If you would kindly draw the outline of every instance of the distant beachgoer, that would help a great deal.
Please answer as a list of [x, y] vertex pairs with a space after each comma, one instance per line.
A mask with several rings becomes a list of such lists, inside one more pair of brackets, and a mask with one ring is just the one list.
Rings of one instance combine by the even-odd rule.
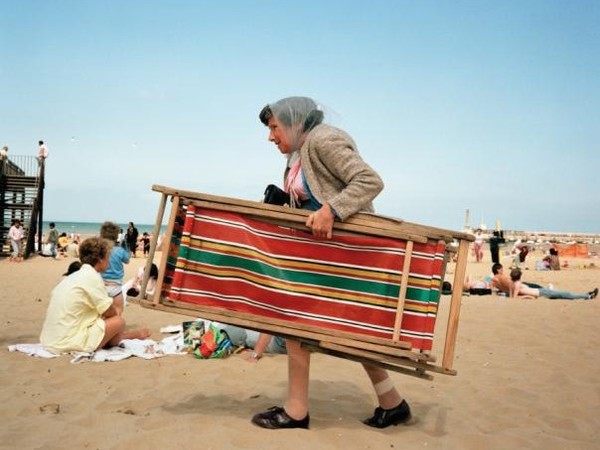
[[150, 237], [148, 233], [144, 232], [141, 239], [143, 247], [143, 255], [146, 256], [149, 254], [150, 250]]
[[74, 241], [68, 244], [65, 251], [67, 257], [73, 257], [78, 258], [79, 256], [79, 245], [75, 239]]
[[12, 226], [10, 227], [8, 235], [12, 251], [9, 262], [22, 262], [22, 241], [24, 237], [24, 230], [19, 219], [15, 219]]
[[117, 245], [122, 246], [125, 248], [124, 244], [125, 240], [125, 236], [122, 228], [120, 228], [120, 229], [117, 240]]
[[598, 294], [598, 288], [586, 293], [577, 294], [564, 291], [558, 291], [545, 288], [532, 288], [526, 285], [521, 281], [522, 273], [521, 269], [517, 268], [511, 270], [510, 279], [511, 277], [511, 285], [510, 296], [514, 298], [521, 296], [534, 298], [543, 297], [551, 299], [566, 299], [570, 300], [579, 299], [594, 299]]
[[50, 247], [50, 254], [53, 258], [58, 259], [57, 246], [58, 245], [59, 233], [56, 227], [54, 222], [50, 222], [48, 235], [46, 238], [46, 242]]
[[529, 252], [529, 248], [526, 243], [523, 243], [521, 239], [517, 239], [517, 240], [514, 244], [511, 252], [514, 256], [513, 257], [513, 262], [512, 266], [517, 269], [521, 264], [525, 263], [526, 257]]
[[104, 347], [117, 345], [124, 339], [146, 339], [150, 334], [148, 329], [125, 331], [126, 323], [117, 310], [112, 299], [107, 294], [100, 273], [108, 268], [110, 255], [111, 243], [105, 239], [94, 237], [84, 240], [80, 247], [82, 265], [80, 269], [66, 277], [56, 286], [52, 292], [40, 337], [40, 341], [47, 350], [57, 354], [75, 351], [91, 352]]
[[139, 233], [133, 222], [129, 222], [128, 228], [126, 234], [126, 239], [127, 245], [132, 257], [136, 258], [136, 253], [138, 237]]
[[45, 142], [40, 140], [38, 144], [38, 157], [40, 160], [44, 160], [48, 157], [49, 153], [48, 148], [44, 143]]
[[484, 238], [480, 229], [477, 229], [475, 235], [475, 240], [473, 244], [474, 246], [474, 252], [476, 260], [476, 262], [481, 262], [483, 258], [483, 252]]
[[525, 263], [526, 257], [528, 255], [529, 251], [529, 247], [526, 245], [522, 245], [519, 250], [519, 262], [522, 263], [520, 264]]
[[536, 270], [550, 271], [551, 270], [561, 270], [560, 263], [558, 255], [558, 251], [554, 248], [550, 248], [548, 254], [544, 256], [541, 261], [536, 262]]
[[541, 261], [537, 261], [535, 264], [535, 270], [538, 271], [547, 271], [551, 270], [550, 265], [550, 260], [549, 256], [545, 256]]
[[499, 255], [499, 242], [498, 232], [496, 231], [495, 230], [489, 240], [489, 246], [491, 257], [492, 263], [498, 263], [500, 262]]
[[551, 248], [549, 249], [550, 269], [556, 271], [561, 270], [561, 267], [559, 257], [559, 253], [557, 249], [555, 248]]
[[500, 243], [505, 241], [501, 237], [499, 231], [494, 231], [489, 241], [489, 246], [491, 255], [492, 263], [500, 263], [499, 252], [499, 247]]
[[62, 232], [64, 233], [61, 233], [58, 239], [58, 248], [59, 252], [61, 252], [65, 253], [66, 249], [70, 242], [70, 240], [67, 236], [66, 232]]

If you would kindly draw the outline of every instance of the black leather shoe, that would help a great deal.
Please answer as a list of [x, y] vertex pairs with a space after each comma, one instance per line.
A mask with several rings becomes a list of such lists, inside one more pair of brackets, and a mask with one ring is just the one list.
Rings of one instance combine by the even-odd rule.
[[307, 414], [305, 418], [298, 420], [292, 419], [285, 411], [283, 407], [270, 407], [267, 411], [254, 415], [251, 422], [263, 428], [271, 429], [294, 428], [298, 428], [309, 429], [309, 415]]
[[380, 407], [375, 408], [374, 416], [363, 421], [367, 425], [378, 428], [384, 428], [389, 426], [408, 422], [412, 418], [410, 408], [407, 402], [404, 399], [397, 407], [389, 409], [384, 409]]

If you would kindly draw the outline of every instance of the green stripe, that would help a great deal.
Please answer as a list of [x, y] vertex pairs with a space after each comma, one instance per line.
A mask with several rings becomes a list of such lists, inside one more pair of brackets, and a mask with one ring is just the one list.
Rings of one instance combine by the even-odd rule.
[[276, 268], [256, 260], [234, 256], [213, 253], [190, 248], [187, 257], [194, 262], [204, 263], [220, 267], [232, 267], [246, 270], [250, 272], [263, 275], [284, 281], [341, 289], [393, 298], [397, 298], [399, 290], [398, 286], [394, 284], [376, 281], [364, 280], [350, 278], [332, 275]]
[[[422, 302], [427, 304], [430, 303], [438, 303], [438, 302], [432, 294], [435, 294], [435, 292], [431, 290], [427, 290], [415, 288], [409, 286], [407, 289], [407, 293], [406, 298], [413, 301], [417, 301]], [[399, 285], [398, 287], [398, 296], [399, 294]]]

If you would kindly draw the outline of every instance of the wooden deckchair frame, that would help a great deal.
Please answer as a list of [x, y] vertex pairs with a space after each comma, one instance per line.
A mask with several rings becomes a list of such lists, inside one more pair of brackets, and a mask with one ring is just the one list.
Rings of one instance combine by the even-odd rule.
[[[410, 223], [401, 220], [370, 214], [357, 214], [343, 222], [335, 222], [334, 227], [335, 232], [366, 234], [404, 240], [407, 242], [392, 340], [331, 330], [244, 313], [172, 300], [161, 296], [168, 258], [168, 250], [180, 205], [189, 204], [204, 208], [240, 213], [259, 220], [308, 231], [305, 224], [309, 211], [170, 188], [162, 185], [153, 185], [152, 190], [162, 194], [151, 242], [150, 251], [144, 273], [139, 302], [144, 307], [204, 318], [299, 340], [312, 350], [348, 359], [371, 364], [421, 378], [431, 379], [429, 372], [456, 375], [453, 364], [463, 286], [465, 276], [469, 244], [474, 239], [473, 235]], [[456, 263], [441, 366], [435, 365], [436, 357], [428, 352], [411, 350], [410, 344], [399, 340], [413, 243], [425, 243], [432, 240], [442, 241], [448, 244], [457, 240]], [[164, 246], [159, 267], [159, 274], [153, 298], [147, 298], [146, 292], [150, 270], [154, 257], [168, 199], [172, 201], [170, 216], [163, 242]], [[452, 252], [447, 244], [442, 274]]]

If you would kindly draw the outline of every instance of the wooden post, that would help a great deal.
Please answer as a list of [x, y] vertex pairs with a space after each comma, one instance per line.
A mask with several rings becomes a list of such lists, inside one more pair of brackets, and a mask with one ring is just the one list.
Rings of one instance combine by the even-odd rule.
[[161, 199], [153, 231], [153, 234], [150, 245], [150, 249], [144, 272], [140, 295], [142, 299], [146, 299], [146, 291], [150, 272], [153, 262], [157, 244], [164, 215], [166, 205], [167, 195], [163, 193]]
[[159, 268], [159, 274], [152, 303], [156, 306], [160, 301], [162, 289], [168, 258], [169, 249], [175, 223], [179, 210], [180, 198], [178, 194], [174, 194], [171, 209], [170, 218], [167, 227], [167, 231], [165, 235], [164, 240], [166, 247], [162, 252], [161, 262]]
[[[37, 253], [42, 251], [43, 221], [43, 212], [45, 181], [45, 158], [41, 158], [39, 162], [40, 166], [39, 178], [38, 183], [39, 183], [38, 190], [38, 228]], [[34, 244], [34, 252], [35, 250], [35, 242]]]
[[442, 367], [447, 370], [451, 370], [454, 357], [455, 345], [456, 341], [463, 286], [466, 272], [466, 268], [470, 242], [466, 240], [461, 239], [459, 243], [455, 273], [452, 291], [450, 308], [446, 333], [442, 363]]
[[406, 246], [404, 260], [402, 271], [400, 290], [393, 333], [393, 342], [398, 342], [400, 338], [402, 321], [404, 307], [408, 285], [410, 270], [410, 266], [413, 248], [413, 240], [408, 240]]

